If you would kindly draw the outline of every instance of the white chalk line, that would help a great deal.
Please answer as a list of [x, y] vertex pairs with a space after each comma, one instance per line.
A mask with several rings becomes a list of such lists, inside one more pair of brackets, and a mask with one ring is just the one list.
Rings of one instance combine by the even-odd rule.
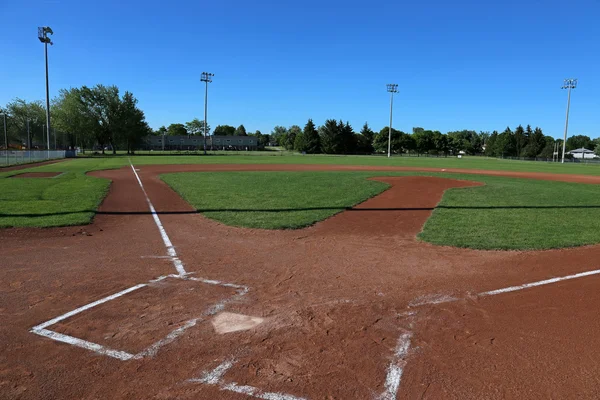
[[131, 168], [145, 197], [147, 203], [150, 209], [154, 221], [157, 226], [166, 248], [167, 248], [167, 252], [171, 259], [179, 275], [185, 275], [186, 271], [181, 260], [179, 259], [174, 247], [162, 224], [162, 223], [148, 195], [138, 174], [131, 161], [129, 160]]
[[[587, 271], [560, 277], [556, 277], [544, 280], [493, 290], [479, 293], [474, 296], [478, 297], [486, 297], [506, 293], [518, 291], [534, 287], [542, 286], [559, 282], [569, 280], [600, 274], [600, 269]], [[461, 298], [454, 297], [446, 295], [438, 294], [437, 295], [427, 296], [427, 300], [419, 301], [423, 298], [414, 299], [407, 307], [417, 307], [425, 305], [433, 305], [454, 302], [460, 300]]]
[[[139, 359], [150, 356], [155, 356], [162, 347], [171, 343], [179, 337], [187, 330], [203, 320], [204, 317], [212, 315], [223, 310], [226, 304], [230, 302], [238, 299], [249, 291], [247, 286], [224, 283], [219, 281], [188, 277], [184, 275], [172, 274], [165, 276], [161, 276], [155, 279], [150, 280], [148, 284], [139, 284], [73, 310], [36, 326], [30, 329], [32, 333], [58, 341], [89, 350], [97, 353], [124, 361], [134, 359]], [[159, 282], [169, 278], [173, 278], [183, 280], [188, 280], [236, 289], [236, 294], [222, 300], [217, 303], [210, 306], [199, 317], [191, 319], [183, 323], [183, 325], [170, 332], [166, 337], [156, 342], [147, 348], [136, 354], [132, 354], [124, 351], [112, 349], [106, 346], [50, 330], [46, 328], [75, 315], [99, 305], [118, 298], [150, 284]]]
[[393, 359], [388, 368], [384, 388], [385, 388], [383, 393], [377, 397], [377, 400], [392, 400], [396, 399], [397, 394], [406, 363], [406, 358], [409, 352], [412, 335], [411, 332], [406, 332], [401, 334], [398, 340], [394, 354]]
[[200, 378], [189, 379], [188, 382], [193, 383], [200, 383], [208, 385], [219, 386], [220, 390], [225, 390], [264, 400], [306, 400], [306, 398], [291, 395], [283, 393], [273, 392], [267, 392], [255, 387], [247, 385], [240, 385], [235, 382], [227, 383], [223, 381], [223, 378], [226, 373], [235, 363], [235, 359], [228, 359], [215, 368], [214, 370], [205, 372]]
[[[397, 353], [396, 360], [391, 363], [389, 368], [385, 386], [387, 390], [377, 400], [390, 400], [395, 399], [400, 385], [403, 369], [406, 365], [406, 361], [399, 362], [398, 360], [403, 360], [407, 353], [410, 345], [410, 333], [402, 335], [399, 340]], [[535, 287], [547, 285], [563, 281], [575, 279], [600, 274], [600, 269], [596, 269], [560, 277], [556, 277], [539, 281], [478, 293], [476, 297], [486, 297], [513, 292]], [[434, 305], [453, 302], [460, 300], [459, 298], [441, 294], [437, 294], [429, 296], [418, 298], [409, 303], [408, 308], [426, 305]], [[408, 311], [405, 315], [410, 316], [415, 314]]]
[[593, 275], [600, 274], [600, 269], [588, 271], [561, 277], [557, 277], [540, 281], [519, 285], [480, 293], [477, 295], [483, 297], [487, 296], [491, 296], [504, 293], [512, 292], [529, 288], [534, 287], [546, 285], [562, 281], [574, 279]]

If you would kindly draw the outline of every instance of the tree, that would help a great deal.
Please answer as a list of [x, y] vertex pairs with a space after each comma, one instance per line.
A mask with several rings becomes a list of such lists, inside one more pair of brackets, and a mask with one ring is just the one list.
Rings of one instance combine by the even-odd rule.
[[175, 124], [170, 124], [167, 129], [167, 135], [172, 136], [183, 136], [188, 135], [188, 132], [184, 124], [178, 123], [173, 123]]
[[433, 142], [435, 150], [439, 153], [444, 153], [442, 154], [447, 155], [449, 148], [448, 143], [447, 136], [438, 131], [434, 131], [436, 132], [433, 132]]
[[234, 136], [235, 134], [235, 127], [227, 125], [218, 125], [215, 129], [213, 134], [216, 136]]
[[145, 114], [137, 106], [138, 101], [131, 92], [125, 92], [119, 106], [117, 136], [114, 142], [120, 142], [126, 149], [128, 154], [133, 154], [136, 148], [141, 142], [144, 137], [150, 134], [151, 130], [145, 120]]
[[593, 151], [595, 147], [594, 143], [589, 136], [583, 135], [576, 135], [568, 138], [566, 142], [566, 151], [569, 151], [580, 148], [585, 148]]
[[[391, 140], [390, 145], [392, 153], [403, 153], [415, 150], [416, 147], [415, 142], [412, 136], [392, 128], [391, 133]], [[387, 153], [388, 145], [389, 127], [384, 127], [379, 133], [374, 136], [373, 145], [375, 151], [381, 153]]]
[[164, 126], [162, 126], [152, 133], [156, 136], [163, 136], [167, 135], [167, 128]]
[[295, 136], [294, 147], [295, 150], [299, 152], [305, 153], [306, 151], [306, 143], [305, 136], [303, 132], [301, 132]]
[[283, 143], [278, 144], [283, 145], [286, 150], [294, 150], [295, 148], [295, 142], [297, 135], [301, 134], [302, 132], [301, 128], [297, 125], [292, 125], [287, 131], [287, 133], [284, 138]]
[[287, 130], [285, 127], [281, 126], [275, 126], [272, 131], [270, 135], [271, 137], [271, 141], [276, 143], [277, 145], [282, 146], [283, 146], [283, 140], [282, 140], [284, 135], [287, 135]]
[[339, 151], [343, 154], [352, 154], [356, 152], [356, 141], [355, 134], [351, 126], [348, 121], [344, 124], [340, 119], [338, 130], [339, 128], [340, 140], [341, 142]]
[[[187, 129], [188, 134], [195, 135], [199, 135], [204, 136], [204, 121], [199, 120], [198, 118], [195, 118], [191, 121], [186, 123], [185, 125], [186, 131]], [[208, 133], [210, 133], [210, 125], [208, 125], [207, 128]]]
[[[6, 119], [7, 123], [7, 134], [9, 142], [18, 142], [20, 146], [25, 145], [29, 148], [36, 138], [38, 143], [45, 145], [47, 141], [45, 132], [43, 127], [46, 122], [45, 109], [41, 101], [28, 102], [22, 99], [18, 98], [7, 104], [6, 109], [7, 115]], [[29, 127], [30, 137], [27, 136], [27, 122], [29, 119]]]
[[360, 132], [361, 137], [357, 139], [358, 147], [358, 151], [364, 153], [373, 153], [373, 142], [375, 134], [369, 126], [366, 121]]
[[321, 148], [320, 137], [314, 124], [312, 120], [313, 119], [309, 119], [304, 128], [303, 133], [303, 139], [304, 151], [308, 154], [316, 154], [321, 152]]
[[328, 119], [323, 126], [319, 127], [319, 132], [322, 152], [326, 154], [339, 154], [341, 147], [341, 138], [339, 126], [336, 120], [332, 119]]
[[484, 154], [487, 156], [494, 157], [498, 156], [497, 151], [497, 145], [498, 133], [497, 131], [493, 131], [486, 142], [485, 147]]
[[[522, 157], [533, 158], [540, 156], [540, 155], [547, 145], [547, 142], [544, 135], [542, 131], [539, 127], [536, 127], [534, 131], [529, 134], [528, 143], [522, 151], [521, 155]], [[528, 124], [528, 130], [531, 130], [531, 128]], [[527, 134], [527, 128], [526, 130], [526, 136]]]
[[247, 133], [245, 128], [244, 125], [240, 125], [235, 131], [234, 135], [237, 136], [247, 136]]
[[53, 120], [53, 128], [67, 135], [70, 146], [75, 146], [80, 145], [85, 154], [85, 146], [92, 146], [93, 138], [85, 128], [86, 121], [83, 119], [85, 114], [82, 108], [83, 104], [80, 100], [80, 91], [76, 88], [69, 89], [61, 89], [57, 98], [53, 99], [51, 111]]
[[516, 156], [516, 145], [515, 136], [511, 129], [508, 126], [502, 133], [498, 135], [496, 142], [496, 152], [497, 156], [506, 157], [512, 157]]
[[516, 155], [518, 157], [522, 157], [522, 152], [523, 148], [527, 145], [527, 142], [525, 138], [525, 131], [521, 124], [515, 129], [514, 134], [515, 139]]
[[415, 131], [415, 128], [413, 128], [413, 137], [416, 143], [416, 149], [419, 154], [426, 153], [430, 151], [435, 149], [434, 138], [433, 132], [429, 130], [424, 130], [421, 128], [416, 128], [420, 130]]

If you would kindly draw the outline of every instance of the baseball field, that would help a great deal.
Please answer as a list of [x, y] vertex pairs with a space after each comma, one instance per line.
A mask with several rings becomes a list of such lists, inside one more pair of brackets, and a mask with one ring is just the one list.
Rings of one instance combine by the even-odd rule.
[[276, 400], [323, 399], [415, 399], [600, 398], [597, 380], [600, 320], [594, 316], [600, 300], [600, 270], [595, 256], [600, 256], [600, 167], [592, 165], [527, 162], [479, 158], [276, 156], [124, 156], [87, 158], [0, 169], [0, 398], [13, 399], [257, 399]]

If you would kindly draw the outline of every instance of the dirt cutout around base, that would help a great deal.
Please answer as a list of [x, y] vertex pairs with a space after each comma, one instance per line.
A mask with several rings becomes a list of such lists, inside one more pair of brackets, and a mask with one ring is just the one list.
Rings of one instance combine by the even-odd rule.
[[28, 173], [23, 173], [11, 176], [11, 178], [52, 178], [58, 176], [62, 174], [62, 172], [26, 172]]

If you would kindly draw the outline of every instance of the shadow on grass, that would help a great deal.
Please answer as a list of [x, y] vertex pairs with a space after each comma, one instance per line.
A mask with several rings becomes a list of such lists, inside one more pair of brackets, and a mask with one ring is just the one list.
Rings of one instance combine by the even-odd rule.
[[[293, 208], [269, 209], [242, 209], [228, 208], [202, 209], [186, 211], [156, 211], [156, 215], [178, 215], [195, 214], [209, 212], [260, 212], [271, 213], [288, 212], [311, 211], [324, 211], [326, 210], [337, 211], [341, 210], [354, 212], [373, 211], [432, 211], [437, 209], [460, 210], [508, 210], [529, 209], [534, 210], [538, 209], [542, 210], [557, 209], [600, 209], [600, 205], [591, 205], [587, 206], [448, 206], [426, 207], [374, 208], [331, 207], [315, 207]], [[152, 211], [108, 211], [86, 210], [78, 210], [74, 211], [70, 211], [47, 213], [0, 213], [0, 217], [41, 217], [67, 215], [83, 213], [92, 213], [96, 215], [152, 215]]]

